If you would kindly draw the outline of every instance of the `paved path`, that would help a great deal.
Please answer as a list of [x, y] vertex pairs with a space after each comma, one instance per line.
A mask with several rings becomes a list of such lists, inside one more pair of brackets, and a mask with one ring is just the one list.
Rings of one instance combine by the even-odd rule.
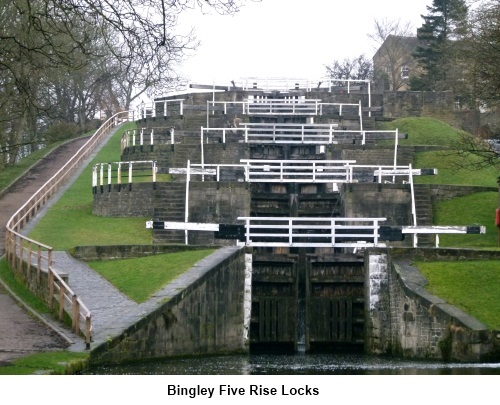
[[[139, 310], [139, 304], [129, 299], [104, 278], [90, 268], [84, 263], [73, 258], [65, 252], [53, 252], [53, 265], [56, 270], [60, 269], [68, 274], [68, 282], [69, 286], [82, 300], [91, 312], [92, 316], [93, 338], [93, 342], [91, 346], [104, 342], [108, 336], [112, 336], [122, 330], [136, 317]], [[83, 341], [79, 341], [72, 345], [70, 349], [78, 351], [86, 349]]]
[[[17, 358], [36, 352], [66, 348], [73, 340], [71, 332], [67, 332], [50, 319], [46, 319], [62, 332], [62, 337], [44, 322], [44, 317], [37, 318], [23, 307], [0, 285], [0, 364], [5, 364]], [[84, 138], [72, 141], [61, 146], [49, 155], [39, 161], [39, 163], [18, 179], [0, 196], [0, 255], [5, 254], [5, 226], [8, 220], [29, 198], [35, 192], [60, 169], [62, 165], [68, 161], [88, 139]]]

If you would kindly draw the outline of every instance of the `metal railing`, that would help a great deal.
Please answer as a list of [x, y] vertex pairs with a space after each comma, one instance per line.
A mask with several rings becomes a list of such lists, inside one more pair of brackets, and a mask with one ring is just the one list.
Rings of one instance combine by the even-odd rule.
[[[92, 172], [92, 188], [95, 195], [99, 186], [102, 193], [105, 185], [109, 192], [114, 181], [120, 188], [122, 184], [127, 184], [130, 190], [131, 190], [134, 177], [143, 176], [145, 171], [147, 172], [146, 177], [151, 179], [154, 189], [156, 185], [156, 180], [157, 168], [156, 161], [148, 160], [144, 161], [123, 161], [94, 164]], [[123, 180], [123, 172], [125, 172], [125, 182]], [[121, 167], [126, 167], [125, 171]]]
[[269, 92], [273, 91], [288, 92], [302, 90], [308, 92], [315, 90], [326, 89], [330, 92], [337, 90], [345, 91], [349, 94], [354, 91], [361, 91], [365, 85], [368, 96], [368, 100], [369, 116], [371, 116], [371, 80], [333, 79], [329, 77], [325, 77], [315, 80], [299, 78], [298, 79], [290, 78], [278, 78], [274, 77], [268, 78], [250, 77], [237, 80], [233, 85], [242, 88], [247, 91], [259, 91]]
[[207, 115], [219, 112], [226, 114], [229, 112], [240, 112], [245, 115], [295, 115], [320, 116], [327, 111], [332, 114], [337, 114], [341, 116], [348, 110], [350, 114], [361, 116], [362, 111], [360, 103], [356, 104], [352, 103], [322, 103], [320, 99], [310, 99], [294, 98], [274, 99], [256, 96], [245, 101], [207, 101]]
[[338, 124], [279, 124], [257, 123], [241, 123], [239, 127], [231, 128], [209, 128], [201, 127], [201, 143], [226, 143], [226, 139], [229, 134], [241, 134], [240, 140], [245, 143], [288, 144], [304, 144], [327, 145], [342, 143], [352, 143], [356, 141], [361, 142], [362, 145], [366, 144], [367, 139], [372, 140], [393, 139], [398, 137], [398, 130], [379, 131], [375, 130], [337, 130]]
[[137, 108], [137, 119], [151, 118], [158, 117], [165, 117], [171, 115], [175, 113], [181, 116], [184, 114], [184, 99], [173, 99], [161, 100], [155, 101], [151, 103], [146, 103], [142, 102]]
[[128, 147], [141, 146], [139, 147], [150, 146], [161, 144], [166, 145], [175, 143], [175, 131], [174, 127], [168, 128], [152, 127], [150, 128], [141, 128], [128, 130], [124, 132], [121, 142], [121, 151]]
[[[48, 282], [48, 304], [52, 309], [57, 295], [59, 304], [59, 316], [62, 320], [65, 311], [72, 320], [72, 328], [76, 333], [83, 332], [88, 349], [90, 345], [92, 330], [91, 313], [82, 301], [63, 280], [53, 268], [52, 263], [52, 247], [22, 235], [21, 231], [25, 226], [60, 188], [64, 185], [96, 147], [111, 130], [124, 121], [134, 120], [133, 112], [126, 111], [116, 114], [107, 120], [95, 133], [57, 173], [53, 176], [37, 191], [27, 201], [9, 220], [6, 225], [6, 258], [9, 264], [15, 271], [22, 272], [26, 266], [29, 274], [33, 265], [36, 269], [36, 285], [42, 283], [41, 272], [47, 272]], [[34, 289], [38, 288], [30, 283], [30, 288]]]
[[341, 183], [348, 182], [352, 175], [350, 164], [356, 163], [354, 160], [255, 160], [241, 160], [245, 165], [245, 180], [248, 182], [285, 182], [308, 183]]
[[[413, 176], [421, 175], [424, 170], [428, 174], [432, 171], [428, 169], [412, 169], [412, 165], [357, 165], [355, 160], [279, 160], [257, 159], [241, 159], [239, 164], [198, 164], [190, 163], [187, 168], [170, 168], [168, 173], [195, 176], [201, 176], [204, 182], [204, 176], [215, 176], [214, 180], [220, 181], [222, 170], [228, 171], [241, 172], [241, 181], [252, 182], [297, 183], [354, 183], [362, 175], [369, 171], [373, 181], [378, 183], [389, 182], [395, 183], [395, 177], [408, 177], [407, 183], [410, 184], [413, 197]], [[412, 213], [415, 218], [415, 208], [412, 206]], [[386, 180], [389, 176], [392, 181]], [[232, 178], [238, 177], [231, 174]], [[412, 222], [416, 224], [416, 219]]]
[[360, 247], [385, 247], [384, 243], [379, 243], [379, 223], [386, 220], [386, 218], [321, 218], [299, 217], [239, 217], [238, 220], [245, 222], [245, 246], [270, 247]]

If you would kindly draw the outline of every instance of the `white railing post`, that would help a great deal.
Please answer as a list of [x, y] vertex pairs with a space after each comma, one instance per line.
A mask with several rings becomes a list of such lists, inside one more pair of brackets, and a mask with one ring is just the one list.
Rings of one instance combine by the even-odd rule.
[[95, 192], [95, 190], [98, 184], [97, 183], [97, 165], [94, 165], [92, 171], [92, 186]]
[[[394, 170], [396, 170], [397, 162], [398, 141], [398, 130], [396, 127], [395, 134], [395, 141], [394, 158], [393, 164], [394, 166]], [[395, 175], [393, 178], [393, 182], [395, 182]]]
[[100, 187], [102, 192], [104, 179], [103, 166], [105, 165], [101, 164], [100, 165]]
[[360, 129], [363, 130], [363, 126], [362, 109], [361, 100], [359, 100], [359, 112], [358, 110], [359, 115], [360, 125]]
[[128, 179], [129, 187], [132, 183], [132, 177], [133, 163], [131, 162], [129, 162], [128, 173]]
[[369, 113], [369, 117], [371, 117], [371, 86], [371, 81], [368, 81], [368, 101]]
[[180, 102], [180, 114], [181, 116], [185, 115], [183, 113], [183, 99], [181, 99]]
[[201, 159], [202, 177], [202, 182], [204, 182], [204, 176], [203, 172], [204, 164], [204, 143], [203, 141], [204, 129], [205, 128], [201, 127]]
[[245, 233], [246, 241], [246, 245], [250, 245], [251, 240], [250, 237], [250, 220], [251, 219], [247, 218], [245, 220], [245, 229], [246, 227]]
[[110, 163], [108, 163], [108, 191], [111, 191], [112, 177], [112, 164]]
[[335, 242], [336, 228], [336, 223], [335, 219], [331, 219], [330, 225], [331, 229], [331, 245], [334, 246], [335, 246]]
[[[190, 160], [187, 160], [187, 172], [186, 181], [185, 202], [185, 222], [187, 223], [189, 220], [189, 192], [190, 174], [191, 176], [190, 169]], [[185, 244], [188, 245], [188, 231], [186, 228], [185, 233]]]

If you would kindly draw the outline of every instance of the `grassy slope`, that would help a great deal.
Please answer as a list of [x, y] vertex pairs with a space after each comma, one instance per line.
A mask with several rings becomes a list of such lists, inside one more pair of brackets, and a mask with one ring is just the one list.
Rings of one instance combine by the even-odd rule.
[[72, 186], [47, 213], [29, 235], [33, 239], [41, 241], [57, 250], [68, 250], [77, 245], [141, 244], [151, 243], [151, 231], [145, 228], [145, 221], [151, 218], [109, 218], [92, 215], [92, 208], [93, 198], [91, 185], [92, 173], [92, 167], [95, 163], [115, 161], [120, 161], [120, 141], [123, 130], [115, 134]]
[[443, 262], [421, 262], [415, 263], [429, 282], [427, 289], [434, 295], [441, 297], [484, 323], [490, 328], [500, 331], [500, 302], [497, 297], [500, 289], [500, 261], [488, 261], [478, 260], [477, 261]]
[[127, 259], [123, 260], [101, 261], [88, 262], [89, 266], [94, 269], [113, 284], [126, 295], [133, 300], [139, 303], [146, 301], [153, 293], [170, 282], [193, 266], [198, 261], [215, 251], [215, 249], [208, 249], [204, 250], [196, 250], [189, 252], [170, 253], [170, 254], [150, 256], [142, 258]]
[[[408, 139], [400, 139], [398, 145], [423, 145], [451, 146], [455, 144], [459, 139], [461, 131], [439, 120], [431, 118], [402, 118], [396, 120], [380, 124], [380, 129], [389, 130], [393, 130], [398, 129], [400, 133], [408, 133]], [[393, 141], [385, 141], [388, 143], [393, 143]]]

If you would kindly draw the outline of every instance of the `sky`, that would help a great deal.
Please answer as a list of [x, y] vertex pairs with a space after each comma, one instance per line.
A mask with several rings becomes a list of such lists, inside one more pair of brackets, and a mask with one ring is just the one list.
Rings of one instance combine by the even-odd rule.
[[342, 61], [346, 58], [353, 58], [362, 54], [371, 59], [376, 50], [376, 43], [367, 36], [374, 31], [374, 21], [385, 19], [411, 23], [415, 30], [422, 25], [421, 14], [427, 14], [426, 6], [432, 5], [432, 0], [299, 0], [262, 0], [257, 2], [247, 1], [245, 6], [235, 16], [204, 15], [198, 10], [185, 12], [180, 16], [179, 33], [194, 28], [198, 39], [202, 43], [195, 53], [179, 68], [179, 72], [188, 79], [189, 83], [230, 85], [230, 81], [250, 77], [272, 77], [317, 80], [326, 74], [325, 65], [330, 65], [336, 60]]

